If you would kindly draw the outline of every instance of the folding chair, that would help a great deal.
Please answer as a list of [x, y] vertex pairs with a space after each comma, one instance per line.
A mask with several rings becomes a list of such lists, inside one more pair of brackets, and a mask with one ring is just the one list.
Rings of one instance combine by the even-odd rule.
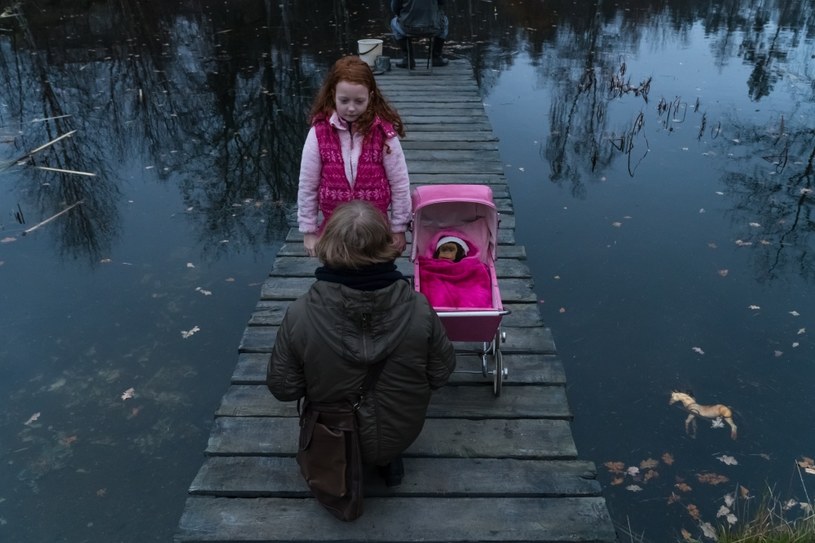
[[413, 70], [412, 65], [415, 61], [413, 47], [413, 40], [421, 40], [426, 39], [428, 40], [426, 65], [427, 70], [432, 73], [433, 65], [432, 60], [433, 56], [435, 39], [437, 32], [435, 31], [431, 33], [415, 34], [409, 34], [407, 37], [407, 51], [408, 63], [407, 67], [408, 71]]

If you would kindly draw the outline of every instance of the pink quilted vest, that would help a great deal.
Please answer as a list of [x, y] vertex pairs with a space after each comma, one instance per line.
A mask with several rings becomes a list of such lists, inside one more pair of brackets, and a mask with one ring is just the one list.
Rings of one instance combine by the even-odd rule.
[[396, 133], [391, 124], [376, 117], [368, 134], [365, 136], [353, 187], [347, 180], [340, 142], [337, 132], [326, 119], [317, 119], [314, 124], [322, 165], [320, 184], [318, 194], [318, 204], [324, 218], [323, 226], [338, 205], [353, 200], [364, 200], [370, 202], [386, 214], [391, 201], [390, 187], [383, 164], [383, 155], [386, 138], [394, 137]]

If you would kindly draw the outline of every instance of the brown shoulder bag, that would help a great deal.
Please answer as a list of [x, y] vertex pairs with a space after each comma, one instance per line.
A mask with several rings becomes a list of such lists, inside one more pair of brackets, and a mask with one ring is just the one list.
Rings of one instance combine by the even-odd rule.
[[372, 387], [384, 365], [383, 360], [371, 368], [358, 392], [358, 400], [328, 403], [304, 401], [300, 416], [300, 429], [298, 451], [296, 457], [300, 470], [312, 493], [319, 503], [340, 520], [351, 521], [363, 514], [363, 483], [361, 450], [356, 413], [366, 392]]

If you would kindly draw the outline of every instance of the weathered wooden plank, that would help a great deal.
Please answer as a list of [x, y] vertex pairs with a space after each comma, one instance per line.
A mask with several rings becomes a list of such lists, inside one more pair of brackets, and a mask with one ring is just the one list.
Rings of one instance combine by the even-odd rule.
[[230, 382], [234, 384], [258, 384], [265, 383], [267, 365], [270, 359], [270, 353], [241, 353], [238, 357], [238, 361]]
[[415, 93], [421, 95], [423, 90], [430, 91], [437, 91], [450, 94], [449, 89], [479, 93], [480, 89], [474, 80], [460, 77], [450, 77], [438, 76], [440, 77], [420, 78], [389, 78], [386, 80], [379, 78], [377, 80], [377, 85], [383, 93], [387, 92], [389, 97], [395, 93]]
[[500, 174], [504, 171], [502, 166], [493, 162], [487, 162], [445, 161], [436, 162], [428, 160], [415, 160], [408, 158], [407, 161], [409, 171], [413, 174], [431, 173], [438, 174], [472, 174], [476, 175], [487, 174]]
[[[314, 281], [314, 277], [285, 277], [270, 276], [264, 282], [261, 288], [261, 300], [289, 300], [294, 299], [305, 293]], [[503, 303], [521, 303], [538, 302], [538, 297], [533, 290], [534, 284], [532, 278], [499, 278], [499, 288]]]
[[[451, 104], [450, 95], [434, 95], [427, 93], [423, 94], [416, 92], [409, 93], [393, 92], [388, 95], [389, 102], [397, 109], [410, 107], [418, 103], [427, 104]], [[456, 103], [461, 104], [482, 104], [482, 97], [477, 93], [462, 92], [456, 99]]]
[[[516, 354], [556, 354], [556, 349], [550, 329], [546, 328], [535, 328], [502, 326], [501, 328], [506, 337], [506, 341], [501, 346], [502, 352]], [[276, 338], [276, 326], [248, 326], [244, 331], [239, 347], [239, 352], [248, 353], [271, 352]], [[480, 351], [483, 343], [477, 342], [455, 342], [456, 351], [469, 352]], [[490, 338], [482, 338], [487, 341]]]
[[420, 132], [427, 133], [450, 132], [489, 132], [490, 128], [487, 121], [475, 125], [472, 123], [459, 123], [452, 117], [446, 121], [432, 124], [428, 123], [423, 123], [411, 125], [409, 134], [415, 134]]
[[455, 141], [498, 141], [498, 138], [492, 132], [486, 131], [430, 131], [426, 132], [418, 131], [412, 131], [406, 135], [405, 141]]
[[255, 326], [261, 325], [266, 326], [276, 326], [280, 325], [287, 309], [292, 300], [260, 300], [256, 306], [255, 310], [250, 317], [248, 325]]
[[[256, 306], [248, 322], [250, 326], [276, 326], [280, 324], [291, 301], [287, 300], [260, 300]], [[525, 304], [504, 304], [504, 309], [511, 311], [511, 313], [503, 317], [502, 321], [505, 326], [530, 327], [543, 325], [541, 315], [537, 304], [533, 303]]]
[[[297, 276], [314, 278], [314, 274], [316, 267], [320, 266], [319, 260], [311, 257], [288, 257], [280, 256], [275, 259], [272, 270], [270, 272], [270, 276], [282, 276], [295, 277]], [[397, 269], [404, 275], [412, 277], [414, 270], [413, 264], [405, 257], [401, 257], [396, 260]]]
[[506, 185], [506, 179], [503, 174], [455, 174], [447, 173], [443, 174], [433, 173], [411, 173], [411, 182], [413, 185], [428, 184], [451, 184], [462, 183], [467, 184]]
[[[404, 453], [405, 457], [500, 458], [556, 459], [576, 459], [576, 450], [568, 421], [552, 419], [491, 419], [477, 420], [455, 419], [428, 419], [419, 437]], [[296, 449], [299, 426], [297, 417], [220, 417], [215, 419], [206, 450], [207, 454], [215, 456], [259, 455], [272, 456], [294, 456]]]
[[417, 89], [406, 89], [402, 88], [392, 90], [388, 92], [388, 101], [398, 106], [399, 104], [423, 102], [424, 103], [448, 103], [452, 102], [461, 103], [482, 103], [482, 98], [477, 89], [457, 89], [456, 91], [446, 90], [439, 92], [430, 92]]
[[[320, 265], [318, 260], [310, 257], [284, 256], [277, 256], [269, 276], [308, 277], [314, 277], [315, 268]], [[498, 258], [495, 262], [496, 275], [500, 278], [520, 278], [531, 277], [531, 272], [526, 262], [521, 260], [509, 258]], [[397, 269], [405, 276], [410, 277], [414, 276], [414, 264], [407, 257], [401, 257], [396, 260]]]
[[459, 115], [450, 113], [446, 115], [437, 112], [437, 114], [431, 115], [402, 115], [401, 117], [406, 126], [406, 130], [417, 130], [426, 125], [443, 125], [451, 122], [472, 127], [483, 127], [485, 129], [491, 129], [491, 124], [486, 116], [478, 116], [470, 115], [462, 117]]
[[[507, 387], [519, 384], [565, 385], [566, 381], [565, 371], [561, 360], [553, 355], [529, 354], [508, 354], [503, 357], [504, 365], [508, 370]], [[241, 353], [238, 358], [238, 362], [232, 377], [232, 384], [254, 384], [261, 385], [265, 383], [267, 365], [270, 357], [269, 353]], [[481, 358], [472, 354], [460, 353], [457, 357], [457, 368], [452, 375], [449, 382], [451, 386], [458, 384], [482, 384], [491, 382], [491, 377], [482, 375]], [[511, 394], [512, 390], [508, 390], [506, 394]]]
[[259, 499], [196, 497], [188, 498], [175, 540], [179, 542], [208, 541], [276, 541], [299, 542], [303, 541], [368, 542], [515, 542], [543, 541], [551, 543], [582, 541], [600, 543], [614, 543], [617, 539], [603, 497], [525, 498], [506, 498], [496, 497], [451, 499], [445, 498], [402, 497], [372, 498], [365, 500], [365, 513], [354, 522], [340, 523], [312, 499], [260, 498]]
[[[314, 281], [314, 277], [270, 277], [266, 279], [261, 287], [261, 299], [270, 300], [274, 299], [279, 300], [290, 300], [295, 299], [305, 293]], [[499, 282], [499, 288], [501, 283]]]
[[[501, 343], [501, 351], [506, 354], [556, 354], [555, 344], [550, 329], [545, 327], [511, 327], [502, 322], [501, 329], [506, 341]], [[482, 343], [469, 342], [453, 342], [457, 352], [482, 352]]]
[[544, 325], [542, 317], [540, 312], [539, 303], [513, 304], [503, 304], [504, 309], [512, 313], [503, 317], [501, 322], [504, 327], [540, 327]]
[[[405, 463], [405, 477], [401, 486], [388, 489], [372, 469], [366, 469], [364, 495], [368, 498], [380, 496], [441, 496], [448, 497], [471, 496], [526, 497], [595, 496], [600, 494], [600, 486], [596, 479], [596, 469], [593, 463], [586, 461], [450, 458], [406, 458]], [[311, 496], [293, 457], [209, 457], [199, 471], [190, 487], [190, 494], [231, 497], [294, 497], [307, 498]]]
[[475, 92], [481, 92], [475, 80], [469, 79], [469, 80], [458, 77], [433, 77], [424, 79], [408, 78], [403, 78], [396, 83], [395, 79], [390, 79], [386, 81], [377, 80], [377, 85], [383, 93], [387, 93], [389, 97], [393, 93], [402, 92], [412, 92], [416, 93], [437, 91], [442, 92], [448, 92], [451, 90], [457, 90]]
[[498, 150], [444, 149], [428, 149], [424, 150], [411, 150], [406, 152], [407, 159], [412, 163], [418, 162], [435, 161], [474, 161], [480, 163], [487, 162], [491, 164], [501, 164], [496, 161]]
[[[572, 415], [568, 407], [564, 386], [515, 386], [497, 398], [493, 396], [492, 387], [485, 381], [484, 386], [446, 386], [434, 392], [427, 413], [428, 418], [444, 418], [463, 417], [471, 419], [494, 418], [512, 419], [517, 418], [545, 418], [571, 420]], [[231, 385], [223, 397], [220, 405], [216, 412], [216, 416], [236, 417], [292, 417], [297, 415], [295, 402], [280, 402], [273, 397], [265, 385]]]
[[433, 149], [464, 150], [484, 150], [493, 151], [498, 149], [498, 144], [495, 142], [435, 142], [415, 141], [401, 140], [402, 148], [408, 153], [414, 150]]
[[[281, 247], [277, 252], [277, 256], [282, 257], [305, 257], [306, 255], [302, 240], [288, 242]], [[498, 252], [502, 258], [513, 258], [521, 260], [526, 260], [526, 254], [525, 245], [499, 245]], [[514, 223], [514, 216], [501, 214], [501, 223], [505, 222]], [[410, 255], [411, 246], [409, 242], [403, 255]]]

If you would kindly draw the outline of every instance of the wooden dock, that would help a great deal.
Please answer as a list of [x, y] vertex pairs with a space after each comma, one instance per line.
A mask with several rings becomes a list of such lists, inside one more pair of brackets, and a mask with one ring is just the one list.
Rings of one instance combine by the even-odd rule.
[[[399, 110], [408, 131], [403, 143], [413, 184], [484, 183], [491, 186], [501, 217], [497, 269], [503, 304], [513, 312], [501, 320], [508, 339], [502, 348], [509, 373], [501, 397], [493, 397], [491, 379], [475, 373], [454, 373], [448, 386], [435, 393], [422, 434], [406, 452], [404, 484], [389, 490], [375, 475], [367, 479], [364, 516], [350, 524], [335, 520], [311, 498], [294, 459], [298, 429], [295, 404], [275, 401], [264, 385], [265, 371], [277, 329], [289, 303], [309, 288], [317, 261], [306, 256], [295, 228], [279, 252], [242, 339], [233, 380], [217, 412], [202, 466], [193, 482], [174, 541], [259, 541], [478, 542], [482, 541], [615, 542], [616, 537], [592, 462], [579, 460], [570, 427], [571, 415], [566, 396], [566, 378], [550, 331], [542, 322], [524, 247], [515, 244], [513, 207], [498, 150], [469, 62], [458, 59], [426, 76], [395, 69], [377, 78], [384, 93]], [[458, 370], [480, 370], [480, 359], [463, 353], [458, 358]], [[402, 272], [412, 276], [412, 264], [405, 258], [398, 263]], [[462, 353], [471, 345], [456, 345]]]

